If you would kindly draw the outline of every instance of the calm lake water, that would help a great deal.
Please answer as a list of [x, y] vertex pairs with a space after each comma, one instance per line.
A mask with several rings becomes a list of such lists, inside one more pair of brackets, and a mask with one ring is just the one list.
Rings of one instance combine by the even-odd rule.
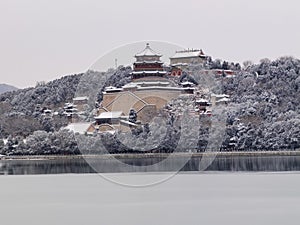
[[[18, 176], [0, 176], [1, 189], [0, 196], [1, 225], [53, 225], [59, 224], [68, 225], [97, 224], [114, 225], [118, 224], [127, 225], [151, 225], [155, 224], [168, 225], [253, 225], [299, 225], [300, 217], [299, 211], [300, 193], [300, 172], [259, 173], [233, 173], [229, 172], [215, 173], [202, 173], [189, 172], [178, 174], [171, 179], [158, 185], [142, 188], [124, 187], [108, 181], [95, 174], [77, 174]], [[116, 180], [122, 179], [129, 180], [143, 180], [144, 178], [158, 180], [165, 176], [165, 173], [137, 173], [133, 174], [121, 173], [112, 174]]]
[[[131, 172], [163, 172], [174, 171], [177, 166], [182, 164], [181, 158], [174, 158], [172, 161], [166, 162], [156, 167], [144, 167], [144, 165], [155, 165], [163, 159], [157, 158], [139, 158], [137, 159], [125, 159], [121, 162], [131, 165], [135, 165], [135, 167], [130, 167], [125, 170], [122, 166], [122, 164], [110, 159], [90, 159], [89, 164], [83, 159], [66, 159], [44, 160], [6, 160], [0, 161], [0, 174], [5, 175], [45, 174], [55, 174], [78, 173], [95, 173], [94, 167], [97, 172], [106, 173]], [[217, 157], [205, 171], [240, 171], [259, 172], [272, 171], [276, 172], [283, 171], [300, 171], [300, 156], [276, 156], [254, 157], [246, 156], [248, 157], [235, 156], [231, 157]], [[191, 158], [180, 171], [200, 171], [201, 158]]]

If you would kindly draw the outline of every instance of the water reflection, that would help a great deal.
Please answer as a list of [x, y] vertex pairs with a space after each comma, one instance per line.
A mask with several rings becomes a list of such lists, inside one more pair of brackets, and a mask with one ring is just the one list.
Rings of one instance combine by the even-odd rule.
[[[236, 156], [232, 157], [217, 157], [207, 169], [206, 171], [256, 171], [254, 172], [263, 171], [300, 171], [300, 156], [277, 156], [255, 157], [245, 157]], [[37, 174], [50, 174], [73, 173], [95, 173], [94, 169], [83, 159], [57, 159], [55, 160], [14, 160], [0, 161], [0, 174], [14, 175]], [[121, 165], [109, 159], [101, 159], [97, 158], [88, 160], [93, 165], [92, 166], [103, 173], [128, 172], [152, 172], [173, 171], [177, 164], [181, 163], [180, 158], [176, 158], [159, 166], [154, 167], [150, 170], [143, 166], [144, 165], [154, 164], [162, 159], [154, 157], [152, 158], [124, 159], [124, 163], [136, 165], [140, 165], [142, 167], [134, 167], [128, 170], [128, 166], [125, 172]], [[199, 171], [201, 160], [198, 156], [189, 160], [187, 164], [182, 169], [182, 171]]]

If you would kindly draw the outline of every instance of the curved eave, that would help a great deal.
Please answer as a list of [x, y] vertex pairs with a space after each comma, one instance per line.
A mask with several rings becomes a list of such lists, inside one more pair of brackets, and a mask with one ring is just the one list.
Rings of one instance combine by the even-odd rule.
[[146, 74], [165, 74], [168, 72], [164, 71], [136, 71], [129, 73], [133, 75]]
[[143, 56], [150, 57], [162, 57], [162, 55], [160, 54], [137, 54], [133, 57], [137, 58], [140, 57], [145, 57]]
[[196, 56], [189, 56], [175, 57], [171, 57], [168, 59], [179, 59], [194, 58], [198, 57], [201, 58], [207, 58], [207, 56], [205, 55], [200, 55]]
[[163, 62], [159, 61], [136, 61], [138, 62], [134, 62], [134, 64], [163, 64]]

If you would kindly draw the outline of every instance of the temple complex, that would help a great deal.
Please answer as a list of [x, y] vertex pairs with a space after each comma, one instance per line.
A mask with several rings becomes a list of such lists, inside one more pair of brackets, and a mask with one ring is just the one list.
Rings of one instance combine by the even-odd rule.
[[[104, 131], [104, 120], [99, 120], [105, 116], [110, 115], [115, 115], [115, 112], [122, 113], [122, 118], [119, 116], [120, 126], [131, 126], [131, 123], [125, 123], [125, 117], [129, 117], [129, 112], [133, 109], [137, 115], [137, 123], [143, 124], [148, 123], [157, 115], [158, 110], [162, 109], [168, 102], [183, 94], [193, 94], [194, 88], [189, 85], [187, 86], [181, 86], [170, 79], [167, 78], [167, 71], [164, 70], [163, 63], [160, 59], [162, 55], [151, 48], [148, 43], [143, 51], [135, 55], [136, 60], [133, 64], [133, 70], [130, 74], [133, 81], [120, 88], [112, 87], [113, 86], [107, 87], [103, 93], [103, 101], [101, 102], [101, 106], [98, 111], [98, 115], [96, 118], [98, 128], [100, 131]], [[115, 125], [110, 124], [110, 127]], [[107, 112], [113, 113], [109, 114]]]
[[[212, 106], [225, 105], [230, 101], [229, 96], [225, 95], [215, 95], [204, 89], [187, 79], [179, 79], [172, 76], [181, 76], [184, 69], [188, 68], [189, 65], [205, 63], [207, 57], [202, 50], [191, 50], [177, 51], [175, 55], [170, 58], [170, 64], [168, 68], [161, 60], [162, 55], [151, 48], [147, 42], [145, 49], [134, 56], [135, 58], [130, 75], [132, 81], [121, 87], [107, 86], [102, 93], [103, 95], [102, 102], [97, 104], [97, 113], [94, 118], [94, 122], [86, 129], [85, 133], [89, 134], [107, 132], [113, 133], [116, 131], [126, 132], [131, 131], [135, 128], [140, 128], [148, 125], [163, 110], [163, 114], [167, 113], [171, 118], [175, 114], [180, 116], [181, 111], [185, 109], [183, 102], [188, 102], [190, 115], [197, 116], [212, 116]], [[84, 105], [88, 101], [87, 97], [77, 97], [72, 100], [78, 105]], [[73, 104], [65, 106], [65, 111], [71, 115], [74, 115]], [[201, 70], [204, 76], [213, 71]], [[82, 127], [86, 128], [86, 124], [78, 125], [78, 129]]]

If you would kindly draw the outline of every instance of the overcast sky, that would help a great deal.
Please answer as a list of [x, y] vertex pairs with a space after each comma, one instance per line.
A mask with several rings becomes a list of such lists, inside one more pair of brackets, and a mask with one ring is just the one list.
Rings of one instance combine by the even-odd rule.
[[246, 60], [258, 61], [262, 58], [274, 59], [283, 56], [290, 55], [300, 58], [300, 2], [296, 0], [275, 1], [271, 0], [194, 0], [177, 1], [171, 0], [112, 0], [108, 1], [94, 0], [0, 0], [0, 48], [1, 76], [0, 83], [6, 83], [21, 87], [33, 86], [38, 81], [48, 81], [68, 74], [84, 72], [102, 55], [119, 46], [128, 43], [144, 40], [157, 40], [166, 41], [190, 48], [202, 48], [206, 53], [214, 58], [219, 58], [231, 61], [242, 62]]

